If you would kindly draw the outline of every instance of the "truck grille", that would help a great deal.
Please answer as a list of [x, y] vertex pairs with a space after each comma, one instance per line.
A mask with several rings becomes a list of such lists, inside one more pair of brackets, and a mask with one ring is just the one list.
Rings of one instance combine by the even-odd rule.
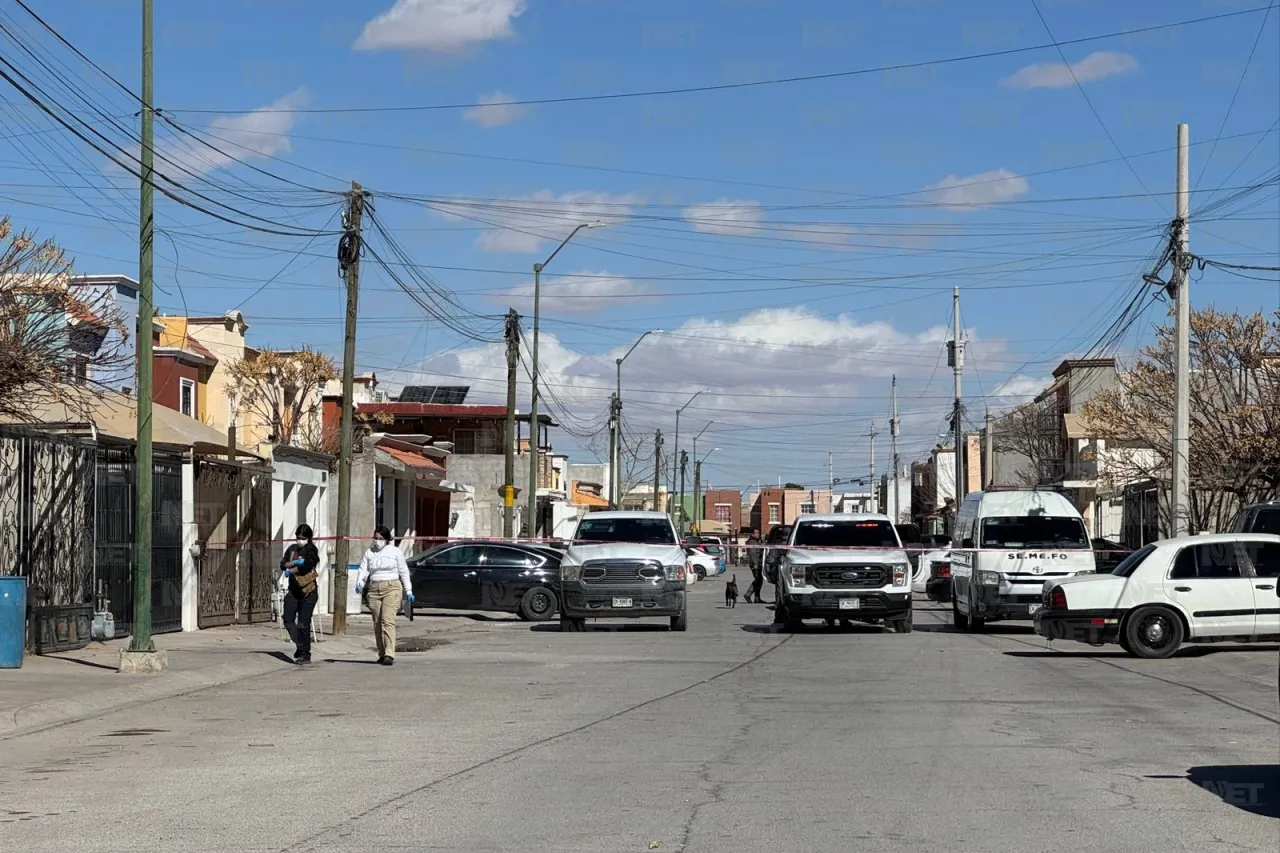
[[585, 583], [606, 584], [623, 584], [641, 581], [653, 582], [664, 576], [661, 566], [652, 562], [629, 560], [599, 560], [585, 562], [582, 572], [582, 579]]
[[[871, 588], [880, 588], [886, 586], [891, 580], [888, 568], [878, 565], [850, 565], [846, 566], [821, 566], [808, 569], [812, 585], [817, 588], [838, 589]], [[845, 577], [845, 575], [857, 575], [857, 577]]]

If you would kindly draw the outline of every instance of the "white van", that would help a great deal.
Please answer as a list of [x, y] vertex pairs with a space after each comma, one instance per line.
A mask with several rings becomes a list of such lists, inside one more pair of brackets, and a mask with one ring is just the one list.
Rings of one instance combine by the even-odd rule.
[[971, 493], [964, 498], [956, 519], [951, 564], [953, 620], [956, 628], [979, 632], [988, 621], [1030, 620], [1042, 603], [1042, 591], [1047, 580], [1096, 572], [1095, 556], [1081, 514], [1062, 492], [1049, 489], [1010, 489]]

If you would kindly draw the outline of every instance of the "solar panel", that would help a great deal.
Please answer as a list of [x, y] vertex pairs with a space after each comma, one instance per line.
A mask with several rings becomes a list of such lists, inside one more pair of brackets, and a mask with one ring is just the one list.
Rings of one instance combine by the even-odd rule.
[[469, 391], [469, 386], [406, 386], [401, 392], [399, 402], [434, 404], [443, 404], [458, 405], [463, 403]]

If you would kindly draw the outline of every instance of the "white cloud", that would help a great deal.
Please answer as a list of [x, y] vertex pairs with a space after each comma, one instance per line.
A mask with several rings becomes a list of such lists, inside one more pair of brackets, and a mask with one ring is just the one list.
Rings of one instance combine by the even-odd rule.
[[1018, 374], [998, 386], [993, 394], [993, 402], [999, 401], [997, 405], [1011, 407], [1030, 401], [1046, 388], [1051, 383], [1050, 379]]
[[500, 127], [515, 123], [528, 115], [532, 109], [528, 106], [514, 103], [515, 97], [499, 91], [480, 96], [477, 106], [465, 111], [463, 115], [464, 120], [485, 128]]
[[643, 203], [644, 198], [633, 194], [615, 194], [592, 191], [575, 191], [557, 195], [551, 190], [543, 190], [531, 195], [502, 199], [500, 204], [487, 204], [480, 207], [464, 202], [435, 202], [433, 207], [439, 214], [452, 219], [468, 219], [493, 226], [476, 237], [476, 246], [490, 253], [532, 254], [543, 250], [551, 240], [561, 240], [580, 224], [599, 221], [608, 224], [617, 224], [630, 217], [633, 205]]
[[[589, 314], [615, 307], [632, 305], [648, 299], [647, 289], [631, 279], [606, 272], [581, 271], [572, 275], [546, 279], [541, 284], [540, 310], [547, 315]], [[532, 315], [533, 282], [529, 281], [516, 286], [499, 295], [490, 297], [491, 302], [514, 307], [523, 314]]]
[[1013, 200], [1029, 192], [1030, 186], [1026, 179], [1004, 168], [963, 177], [949, 175], [937, 183], [924, 188], [927, 202], [939, 204], [950, 210], [965, 211], [996, 203]]
[[703, 204], [692, 205], [683, 210], [683, 217], [696, 232], [729, 236], [752, 236], [761, 232], [765, 222], [765, 213], [759, 201], [743, 200], [734, 200], [726, 198]]
[[[236, 162], [275, 156], [291, 151], [291, 143], [288, 135], [297, 121], [297, 114], [293, 111], [307, 106], [311, 101], [305, 89], [301, 88], [251, 112], [213, 119], [206, 134], [195, 134], [207, 140], [209, 147], [185, 135], [171, 135], [157, 143], [156, 171], [179, 179], [185, 174], [182, 169], [198, 174], [206, 174], [231, 165]], [[141, 150], [136, 146], [130, 154], [136, 158]]]
[[1023, 89], [1046, 88], [1065, 88], [1074, 86], [1077, 80], [1080, 84], [1097, 81], [1113, 76], [1131, 73], [1139, 68], [1139, 62], [1130, 54], [1108, 51], [1097, 51], [1070, 65], [1063, 62], [1037, 63], [1026, 66], [1001, 80], [1000, 84], [1006, 88]]
[[397, 0], [393, 6], [367, 23], [355, 45], [356, 49], [368, 50], [391, 49], [417, 50], [447, 54], [463, 54], [489, 41], [507, 40], [515, 37], [514, 20], [524, 13], [528, 6], [527, 0]]

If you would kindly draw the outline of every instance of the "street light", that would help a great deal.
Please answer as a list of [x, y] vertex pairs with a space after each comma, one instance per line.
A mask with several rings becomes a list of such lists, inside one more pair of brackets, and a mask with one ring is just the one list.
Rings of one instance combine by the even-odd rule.
[[656, 329], [644, 332], [623, 356], [616, 359], [616, 395], [614, 399], [611, 435], [612, 445], [610, 457], [610, 501], [616, 507], [620, 506], [621, 496], [620, 479], [622, 467], [621, 413], [622, 409], [620, 372], [622, 363], [629, 357], [646, 337], [652, 334], [661, 334], [664, 330]]
[[[671, 485], [674, 491], [679, 476], [680, 466], [679, 429], [680, 414], [693, 403], [696, 398], [705, 392], [701, 390], [693, 395], [686, 404], [678, 409], [676, 413], [675, 430], [675, 446], [673, 454], [673, 473]], [[681, 486], [680, 493], [680, 512], [683, 513], [683, 489]], [[675, 519], [675, 512], [673, 509], [672, 514], [673, 521]]]
[[528, 530], [531, 538], [536, 535], [538, 472], [539, 464], [538, 380], [539, 364], [540, 288], [540, 273], [576, 234], [585, 228], [603, 227], [605, 223], [597, 221], [590, 223], [582, 223], [573, 229], [544, 262], [534, 264], [533, 327], [531, 380], [530, 433], [530, 470], [528, 504]]

